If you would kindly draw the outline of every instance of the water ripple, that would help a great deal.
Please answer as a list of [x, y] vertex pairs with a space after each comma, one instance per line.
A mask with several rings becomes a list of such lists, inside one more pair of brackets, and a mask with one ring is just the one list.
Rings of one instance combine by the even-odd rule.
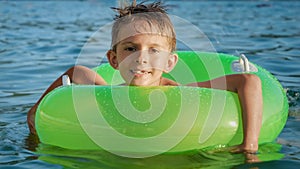
[[[0, 165], [13, 168], [61, 168], [63, 165], [47, 163], [41, 160], [37, 160], [38, 156], [34, 154], [35, 145], [26, 141], [34, 141], [28, 134], [28, 129], [26, 123], [26, 113], [53, 80], [68, 68], [76, 63], [82, 47], [93, 33], [103, 26], [111, 22], [114, 13], [108, 8], [117, 4], [113, 1], [0, 1], [0, 69], [1, 73], [0, 80]], [[300, 17], [299, 13], [300, 5], [299, 1], [267, 1], [263, 2], [257, 1], [240, 2], [232, 1], [187, 1], [183, 3], [179, 1], [167, 1], [171, 8], [168, 13], [182, 17], [195, 25], [204, 32], [217, 51], [237, 55], [241, 53], [246, 54], [249, 60], [265, 68], [277, 77], [286, 90], [290, 106], [288, 123], [278, 140], [283, 146], [283, 153], [287, 156], [282, 160], [278, 160], [279, 165], [286, 167], [299, 164], [299, 155], [300, 149], [299, 145], [300, 97], [300, 37]], [[86, 53], [92, 58], [87, 58], [85, 64], [92, 67], [100, 63], [106, 48], [110, 44], [107, 32], [99, 32], [105, 35], [90, 39], [95, 45], [90, 47]], [[60, 160], [74, 166], [79, 165], [86, 167], [87, 163], [81, 161], [94, 161], [88, 158], [73, 158], [67, 157], [63, 159], [53, 156], [55, 160]], [[186, 38], [195, 44], [195, 48], [204, 43], [202, 35], [195, 35], [187, 34]], [[179, 25], [179, 30], [183, 35], [189, 29], [184, 25]], [[185, 44], [179, 44], [178, 48], [183, 50], [190, 49]], [[266, 168], [274, 167], [274, 165], [262, 162]], [[96, 165], [106, 165], [98, 161]], [[200, 166], [198, 162], [189, 164]], [[135, 161], [142, 166], [142, 161]], [[123, 163], [127, 165], [128, 160]]]

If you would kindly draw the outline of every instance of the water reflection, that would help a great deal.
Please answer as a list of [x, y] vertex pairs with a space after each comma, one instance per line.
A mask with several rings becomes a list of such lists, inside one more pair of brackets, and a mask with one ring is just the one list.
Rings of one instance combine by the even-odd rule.
[[280, 153], [281, 145], [274, 143], [269, 143], [261, 146], [258, 154], [247, 155], [241, 154], [233, 154], [226, 151], [211, 152], [207, 151], [196, 151], [183, 154], [165, 154], [152, 157], [139, 159], [123, 157], [118, 156], [105, 151], [89, 151], [69, 150], [43, 144], [39, 144], [36, 148], [36, 152], [38, 155], [38, 159], [49, 163], [56, 164], [68, 168], [121, 168], [125, 169], [150, 168], [167, 168], [173, 169], [178, 168], [182, 169], [187, 168], [224, 168], [241, 167], [242, 164], [249, 163], [264, 163], [268, 161], [278, 160], [284, 157], [284, 154]]

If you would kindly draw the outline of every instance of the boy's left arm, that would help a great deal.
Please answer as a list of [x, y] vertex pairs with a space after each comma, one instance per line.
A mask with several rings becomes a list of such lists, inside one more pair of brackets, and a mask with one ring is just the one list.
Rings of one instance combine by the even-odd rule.
[[262, 113], [263, 105], [262, 94], [261, 81], [259, 77], [255, 75], [251, 74], [232, 74], [234, 75], [229, 75], [211, 80], [211, 81], [192, 83], [187, 85], [190, 86], [201, 87], [212, 88], [231, 91], [231, 92], [235, 92], [238, 94], [240, 102], [242, 108], [243, 124], [244, 136], [243, 143], [239, 146], [237, 151], [250, 152], [256, 152], [258, 149], [258, 139], [260, 131], [262, 120]]

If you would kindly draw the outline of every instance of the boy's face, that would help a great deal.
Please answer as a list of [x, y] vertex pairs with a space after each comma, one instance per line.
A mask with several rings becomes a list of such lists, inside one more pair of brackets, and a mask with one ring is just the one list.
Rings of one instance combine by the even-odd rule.
[[125, 81], [126, 85], [143, 86], [156, 86], [160, 85], [161, 76], [163, 72], [168, 72], [172, 70], [175, 65], [177, 61], [177, 55], [170, 53], [170, 47], [166, 37], [155, 34], [143, 33], [138, 33], [134, 35], [129, 37], [128, 37], [123, 40], [119, 41], [115, 51], [110, 50], [107, 54], [109, 62], [114, 68], [119, 70], [121, 75]]

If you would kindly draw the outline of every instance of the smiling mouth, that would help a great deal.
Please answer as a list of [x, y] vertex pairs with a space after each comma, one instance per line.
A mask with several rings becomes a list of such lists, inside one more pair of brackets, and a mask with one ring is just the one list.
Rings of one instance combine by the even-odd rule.
[[147, 75], [151, 73], [151, 71], [143, 70], [130, 70], [133, 75], [136, 76], [140, 76]]

